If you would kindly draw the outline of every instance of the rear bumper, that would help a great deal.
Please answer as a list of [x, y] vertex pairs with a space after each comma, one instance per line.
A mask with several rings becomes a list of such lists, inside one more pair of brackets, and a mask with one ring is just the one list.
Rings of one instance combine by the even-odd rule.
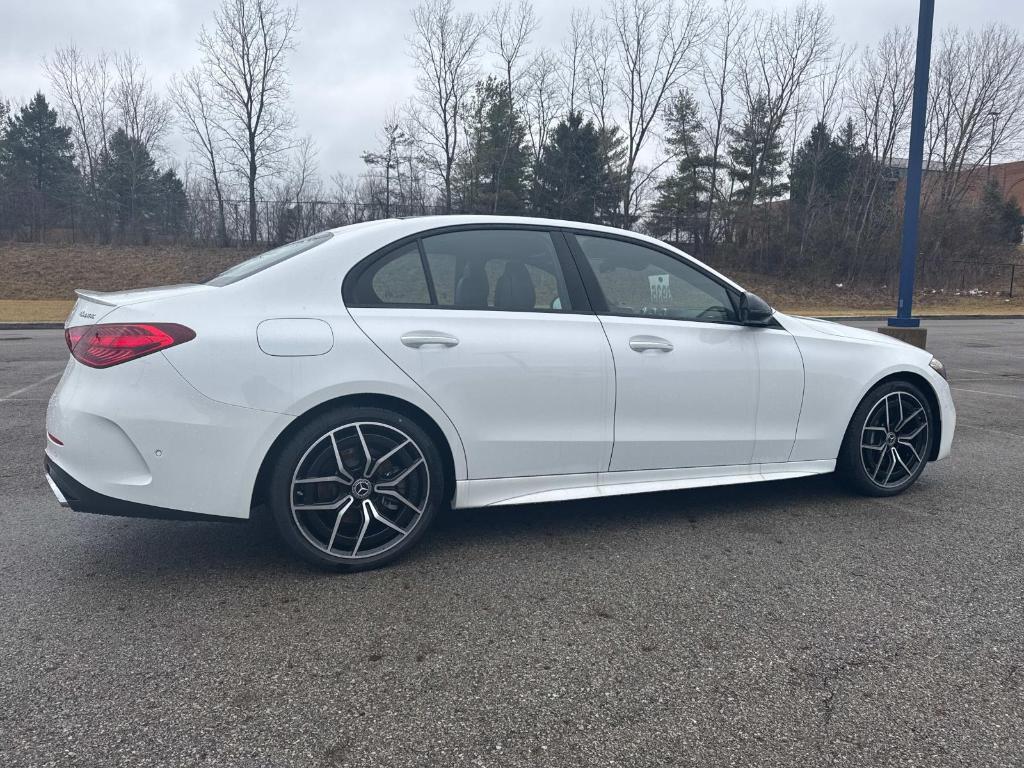
[[48, 406], [46, 431], [59, 439], [47, 438], [48, 475], [72, 509], [103, 514], [127, 514], [164, 519], [248, 518], [259, 466], [276, 436], [292, 420], [290, 416], [223, 404], [206, 398], [185, 382], [159, 353], [119, 366], [98, 371], [71, 361]]
[[45, 476], [60, 505], [79, 512], [114, 516], [169, 520], [208, 521], [228, 521], [241, 522], [242, 518], [201, 514], [158, 507], [106, 496], [88, 488], [59, 467], [47, 455], [44, 459]]

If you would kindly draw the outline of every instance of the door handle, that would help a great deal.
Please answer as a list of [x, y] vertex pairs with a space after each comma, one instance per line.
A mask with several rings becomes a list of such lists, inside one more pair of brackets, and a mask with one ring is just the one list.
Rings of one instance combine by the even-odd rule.
[[666, 339], [654, 336], [634, 336], [629, 341], [629, 345], [632, 350], [642, 353], [648, 351], [669, 352], [675, 348], [672, 343]]
[[400, 339], [405, 346], [413, 348], [419, 348], [428, 345], [439, 345], [447, 347], [451, 347], [455, 346], [459, 343], [459, 339], [453, 335], [432, 331], [414, 331], [402, 335]]

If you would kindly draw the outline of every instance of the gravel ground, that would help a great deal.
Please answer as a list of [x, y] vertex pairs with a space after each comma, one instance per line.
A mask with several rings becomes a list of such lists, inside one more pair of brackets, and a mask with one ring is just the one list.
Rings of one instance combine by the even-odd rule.
[[739, 487], [449, 513], [410, 557], [385, 570], [349, 576], [326, 575], [295, 564], [260, 532], [244, 525], [151, 522], [83, 515], [58, 508], [44, 482], [41, 469], [44, 405], [68, 356], [59, 331], [0, 331], [0, 766], [501, 766], [505, 765], [748, 766], [838, 765], [1019, 766], [1024, 762], [1024, 538], [1021, 525], [1024, 422], [1024, 320], [930, 322], [930, 347], [950, 368], [960, 421], [952, 459], [929, 467], [913, 490], [889, 500], [851, 498], [828, 477]]

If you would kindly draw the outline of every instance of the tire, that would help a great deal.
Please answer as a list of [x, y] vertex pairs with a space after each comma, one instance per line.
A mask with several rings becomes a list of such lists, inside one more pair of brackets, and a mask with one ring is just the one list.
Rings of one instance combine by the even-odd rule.
[[281, 538], [294, 554], [317, 567], [339, 571], [370, 570], [397, 560], [420, 540], [435, 518], [445, 492], [441, 455], [426, 431], [407, 416], [376, 407], [339, 407], [316, 415], [294, 432], [279, 454], [269, 480], [268, 506]]
[[866, 496], [892, 496], [903, 492], [918, 479], [929, 459], [936, 435], [936, 417], [929, 400], [918, 386], [906, 381], [890, 381], [877, 386], [866, 395], [857, 408], [847, 429], [837, 463], [837, 471], [851, 489]]

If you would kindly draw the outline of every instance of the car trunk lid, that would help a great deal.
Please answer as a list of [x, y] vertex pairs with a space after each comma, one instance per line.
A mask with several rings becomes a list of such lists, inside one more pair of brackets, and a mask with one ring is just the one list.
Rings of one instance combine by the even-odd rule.
[[109, 292], [94, 291], [83, 289], [76, 289], [77, 301], [65, 324], [65, 328], [96, 324], [118, 307], [216, 289], [209, 286], [197, 284], [176, 285]]

